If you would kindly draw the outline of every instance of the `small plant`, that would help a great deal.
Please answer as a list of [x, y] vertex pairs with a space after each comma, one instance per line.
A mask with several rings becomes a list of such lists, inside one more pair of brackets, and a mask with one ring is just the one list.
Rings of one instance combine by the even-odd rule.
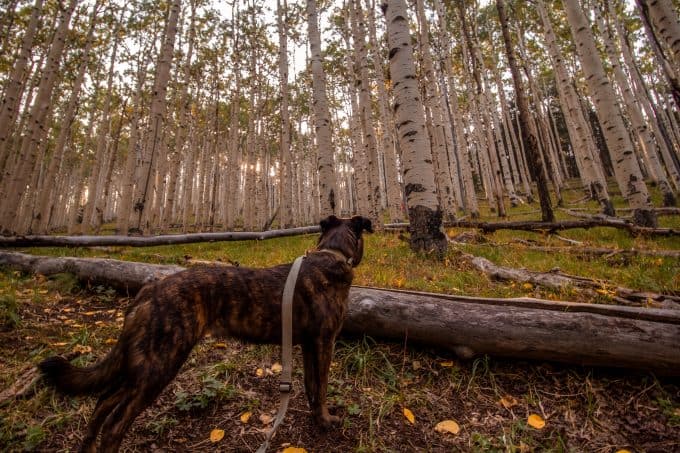
[[212, 401], [219, 400], [224, 400], [232, 398], [236, 392], [233, 386], [218, 380], [211, 376], [207, 376], [202, 379], [202, 388], [200, 392], [191, 396], [187, 392], [181, 391], [175, 393], [175, 406], [182, 411], [189, 411], [195, 409], [205, 409]]
[[146, 424], [146, 428], [155, 434], [160, 437], [169, 429], [178, 424], [178, 421], [174, 418], [170, 416], [164, 416], [157, 419], [152, 420]]
[[9, 330], [16, 328], [21, 324], [21, 319], [18, 312], [18, 305], [16, 299], [13, 295], [8, 294], [4, 295], [0, 295], [0, 330], [8, 329]]
[[23, 449], [27, 451], [35, 450], [37, 446], [41, 444], [45, 440], [46, 434], [42, 427], [39, 425], [34, 425], [27, 427], [26, 432], [25, 439], [23, 443]]
[[59, 274], [54, 274], [48, 277], [48, 286], [51, 291], [55, 291], [61, 294], [73, 294], [77, 293], [81, 289], [80, 284], [76, 276], [72, 274], [68, 273], [57, 273]]

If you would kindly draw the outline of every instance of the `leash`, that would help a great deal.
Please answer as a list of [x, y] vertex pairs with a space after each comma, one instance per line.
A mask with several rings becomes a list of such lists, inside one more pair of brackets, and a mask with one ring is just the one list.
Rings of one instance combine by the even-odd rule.
[[266, 453], [271, 441], [274, 436], [277, 429], [283, 420], [288, 407], [292, 388], [292, 305], [295, 288], [299, 272], [304, 256], [299, 256], [294, 262], [288, 275], [284, 288], [282, 302], [282, 369], [279, 387], [281, 398], [280, 404], [277, 416], [271, 429], [268, 433], [265, 440], [256, 453]]

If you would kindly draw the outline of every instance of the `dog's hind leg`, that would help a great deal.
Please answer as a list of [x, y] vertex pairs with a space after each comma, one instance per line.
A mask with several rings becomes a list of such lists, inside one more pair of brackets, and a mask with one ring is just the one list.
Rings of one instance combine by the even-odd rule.
[[330, 365], [333, 354], [334, 342], [334, 336], [327, 339], [320, 338], [307, 342], [303, 344], [304, 373], [306, 394], [316, 422], [323, 428], [328, 428], [340, 422], [340, 418], [336, 416], [330, 415], [326, 402]]
[[127, 432], [137, 416], [155, 400], [157, 394], [149, 393], [150, 390], [140, 386], [136, 388], [126, 387], [127, 393], [106, 419], [102, 427], [102, 432], [99, 451], [105, 453], [114, 453], [118, 451], [123, 440]]
[[99, 431], [106, 418], [113, 409], [120, 403], [124, 396], [126, 390], [121, 385], [110, 389], [100, 396], [89, 422], [86, 435], [82, 443], [80, 450], [81, 453], [94, 453], [97, 451], [96, 446], [96, 439]]

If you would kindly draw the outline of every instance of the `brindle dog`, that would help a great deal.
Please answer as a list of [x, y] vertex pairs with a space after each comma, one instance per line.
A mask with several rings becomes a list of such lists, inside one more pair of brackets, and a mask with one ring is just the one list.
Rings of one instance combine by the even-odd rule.
[[[117, 451], [126, 433], [137, 416], [152, 403], [178, 372], [196, 343], [208, 332], [235, 337], [259, 343], [281, 343], [281, 302], [285, 281], [292, 265], [288, 264], [265, 269], [252, 269], [237, 267], [203, 267], [189, 269], [143, 287], [126, 313], [123, 329], [117, 343], [103, 360], [88, 368], [75, 367], [62, 357], [57, 356], [46, 359], [39, 366], [47, 381], [65, 394], [80, 394], [100, 393], [82, 445], [82, 451], [96, 451], [96, 438], [101, 429], [100, 451]], [[339, 422], [339, 418], [329, 414], [326, 399], [329, 370], [336, 336], [341, 328], [347, 305], [349, 289], [353, 278], [353, 268], [359, 264], [363, 255], [362, 231], [372, 232], [371, 220], [358, 216], [346, 220], [331, 216], [320, 222], [321, 234], [316, 250], [308, 253], [302, 264], [293, 301], [293, 342], [302, 345], [305, 389], [314, 420], [325, 429]]]

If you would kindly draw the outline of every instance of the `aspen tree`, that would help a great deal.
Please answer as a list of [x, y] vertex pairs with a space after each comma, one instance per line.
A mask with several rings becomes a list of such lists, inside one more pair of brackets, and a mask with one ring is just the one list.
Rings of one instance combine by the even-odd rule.
[[537, 131], [530, 117], [528, 103], [517, 64], [514, 49], [510, 35], [507, 17], [505, 13], [505, 4], [503, 0], [496, 0], [496, 5], [508, 62], [514, 83], [516, 102], [518, 110], [518, 118], [523, 143], [525, 147], [525, 157], [536, 181], [541, 208], [542, 220], [548, 222], [554, 221], [554, 216], [547, 184], [544, 165], [538, 147]]
[[602, 61], [599, 57], [590, 26], [578, 0], [565, 0], [564, 5], [575, 42], [578, 55], [587, 81], [589, 93], [592, 97], [611, 157], [618, 185], [623, 195], [634, 211], [633, 218], [635, 223], [642, 226], [656, 226], [657, 221], [650, 198], [627, 131], [620, 111], [616, 102], [616, 97], [613, 89], [606, 76]]
[[336, 197], [337, 188], [334, 165], [334, 151], [326, 87], [326, 77], [322, 65], [321, 42], [318, 26], [318, 18], [316, 0], [307, 0], [307, 18], [310, 53], [310, 62], [312, 74], [313, 108], [315, 119], [315, 125], [316, 145], [318, 157], [319, 200], [320, 204], [320, 216], [325, 217], [331, 214], [337, 214]]
[[441, 230], [442, 212], [437, 200], [431, 157], [429, 140], [425, 126], [425, 114], [416, 77], [406, 3], [402, 0], [391, 0], [381, 5], [386, 20], [389, 51], [390, 74], [393, 81], [394, 104], [393, 109], [403, 161], [403, 175], [409, 216], [410, 246], [413, 251], [433, 252], [443, 257], [447, 248], [446, 238]]

